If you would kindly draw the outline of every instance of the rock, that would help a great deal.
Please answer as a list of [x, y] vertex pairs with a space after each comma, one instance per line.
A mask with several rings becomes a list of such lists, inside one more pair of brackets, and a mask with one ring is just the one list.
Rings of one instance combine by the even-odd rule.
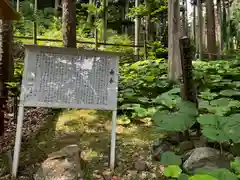
[[143, 171], [148, 169], [148, 166], [146, 162], [142, 160], [138, 160], [138, 161], [134, 163], [134, 168], [138, 171]]
[[37, 180], [79, 180], [83, 179], [83, 175], [84, 161], [80, 158], [81, 153], [80, 148], [76, 145], [69, 145], [60, 150], [49, 155], [47, 159], [41, 164], [41, 166], [37, 172], [34, 176], [34, 179]]
[[185, 152], [193, 149], [194, 147], [192, 142], [190, 141], [184, 141], [179, 144], [179, 149], [180, 153], [184, 153]]
[[221, 156], [219, 151], [215, 149], [207, 147], [200, 147], [202, 148], [197, 148], [185, 154], [185, 156], [183, 156], [183, 159], [186, 159], [184, 163], [183, 164], [183, 168], [187, 171], [194, 173], [196, 169], [201, 168], [212, 170], [219, 168], [229, 168], [230, 166], [230, 161], [225, 158]]
[[154, 142], [152, 146], [152, 150], [153, 158], [154, 159], [158, 161], [160, 160], [160, 157], [162, 153], [168, 151], [172, 151], [172, 144], [171, 144], [168, 142], [163, 140], [159, 140], [155, 142]]

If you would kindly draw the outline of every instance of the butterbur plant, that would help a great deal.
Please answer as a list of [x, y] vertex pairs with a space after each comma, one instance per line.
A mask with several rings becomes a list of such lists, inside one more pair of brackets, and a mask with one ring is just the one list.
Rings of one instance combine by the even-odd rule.
[[161, 156], [161, 164], [165, 165], [164, 173], [165, 174], [163, 175], [169, 179], [188, 180], [237, 180], [240, 176], [240, 158], [236, 157], [231, 163], [231, 169], [229, 170], [230, 169], [221, 168], [213, 170], [199, 169], [196, 170], [194, 175], [186, 174], [188, 173], [181, 169], [181, 157], [177, 155], [176, 155], [172, 152], [163, 152]]
[[174, 132], [182, 132], [192, 127], [196, 121], [196, 118], [198, 114], [198, 111], [196, 107], [195, 103], [190, 102], [179, 99], [178, 100], [173, 108], [173, 106], [172, 106], [167, 110], [160, 110], [156, 112], [153, 116], [153, 120], [157, 130], [161, 131]]

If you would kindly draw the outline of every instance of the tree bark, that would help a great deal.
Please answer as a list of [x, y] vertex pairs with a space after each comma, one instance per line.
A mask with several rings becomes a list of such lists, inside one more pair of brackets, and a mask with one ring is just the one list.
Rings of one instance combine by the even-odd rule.
[[221, 4], [221, 0], [217, 0], [217, 9], [218, 25], [218, 44], [219, 56], [223, 55], [222, 54], [223, 49], [222, 42], [222, 27], [221, 29], [222, 25], [222, 11]]
[[5, 83], [12, 79], [13, 71], [13, 67], [12, 48], [12, 28], [11, 21], [4, 20], [0, 20], [0, 41], [1, 45], [0, 56], [0, 135], [1, 137], [4, 133], [4, 121], [5, 117], [4, 116], [4, 112], [6, 111], [7, 105], [6, 101], [8, 96], [8, 90]]
[[179, 45], [180, 31], [180, 9], [179, 0], [169, 0], [168, 3], [168, 75], [170, 80], [176, 82], [178, 82], [181, 75], [181, 62]]
[[62, 0], [62, 29], [64, 46], [67, 47], [75, 48], [76, 46], [76, 8], [75, 1], [73, 0]]
[[[139, 45], [140, 29], [140, 19], [139, 17], [135, 17], [135, 45], [137, 46]], [[139, 59], [139, 47], [135, 47], [135, 54], [134, 54], [136, 58], [136, 61], [140, 60]], [[138, 7], [140, 3], [140, 0], [135, 0], [135, 7]]]
[[207, 0], [206, 3], [206, 9], [207, 27], [207, 42], [208, 54], [209, 60], [216, 60], [217, 56], [216, 38], [215, 27], [215, 20], [214, 5], [213, 0]]
[[199, 60], [203, 60], [203, 34], [202, 30], [203, 32], [203, 26], [202, 28], [203, 24], [202, 9], [202, 4], [200, 0], [197, 0], [197, 4], [198, 18], [198, 42], [199, 56]]
[[196, 7], [194, 4], [193, 9], [193, 16], [192, 29], [193, 33], [192, 31], [193, 35], [194, 45], [196, 44]]

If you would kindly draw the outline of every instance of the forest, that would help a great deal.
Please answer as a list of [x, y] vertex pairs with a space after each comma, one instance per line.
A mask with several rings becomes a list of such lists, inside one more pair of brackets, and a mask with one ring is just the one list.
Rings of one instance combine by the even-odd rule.
[[[24, 117], [22, 142], [17, 180], [80, 180], [155, 180], [175, 179], [182, 180], [238, 180], [240, 176], [240, 135], [238, 131], [240, 127], [240, 0], [50, 0], [1, 0], [0, 7], [0, 148], [0, 180], [10, 180], [13, 154], [21, 89], [22, 78], [24, 69], [25, 45], [35, 45], [74, 48], [121, 53], [119, 65], [116, 156], [115, 170], [109, 168], [109, 160], [111, 124], [111, 112], [106, 111], [79, 109], [55, 109], [38, 107], [34, 108], [25, 108]], [[4, 15], [6, 4], [20, 17], [16, 19]]]

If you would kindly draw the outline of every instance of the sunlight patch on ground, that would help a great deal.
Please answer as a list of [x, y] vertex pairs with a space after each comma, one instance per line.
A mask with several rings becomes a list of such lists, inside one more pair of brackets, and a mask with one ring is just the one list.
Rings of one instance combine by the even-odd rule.
[[[48, 120], [44, 126], [40, 131], [37, 137], [31, 141], [25, 142], [21, 150], [21, 159], [20, 164], [23, 174], [35, 173], [40, 163], [44, 161], [49, 154], [71, 144], [78, 144], [82, 152], [83, 159], [87, 161], [87, 180], [93, 179], [92, 175], [95, 170], [101, 171], [108, 168], [111, 134], [111, 113], [107, 111], [81, 110], [67, 110]], [[117, 126], [117, 133], [116, 152], [117, 164], [116, 172], [121, 174], [124, 169], [132, 167], [132, 163], [136, 161], [136, 156], [142, 156], [146, 157], [150, 155], [148, 151], [152, 140], [160, 136], [151, 132], [150, 127], [142, 125], [137, 125], [131, 124], [126, 126], [120, 125]]]

